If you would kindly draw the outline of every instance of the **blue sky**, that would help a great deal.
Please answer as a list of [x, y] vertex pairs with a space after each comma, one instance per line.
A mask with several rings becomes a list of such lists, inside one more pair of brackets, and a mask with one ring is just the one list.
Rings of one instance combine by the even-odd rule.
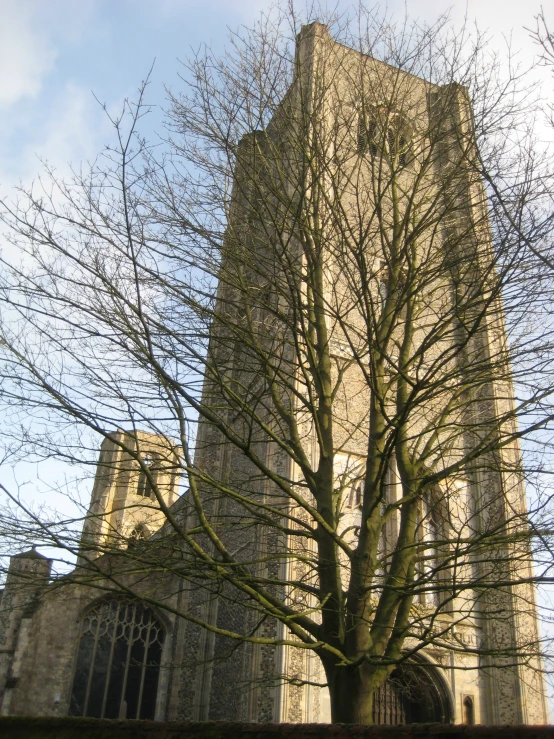
[[[124, 97], [131, 96], [156, 59], [148, 100], [159, 106], [164, 105], [164, 84], [179, 88], [179, 59], [184, 59], [193, 47], [205, 42], [222, 48], [227, 30], [252, 21], [270, 3], [266, 0], [88, 0], [0, 0], [0, 195], [4, 196], [21, 179], [27, 182], [39, 173], [41, 156], [63, 172], [70, 161], [74, 163], [94, 156], [109, 138], [110, 127], [92, 93], [116, 111]], [[530, 60], [535, 50], [522, 26], [533, 24], [533, 17], [540, 9], [540, 0], [472, 0], [452, 3], [447, 0], [415, 0], [406, 4], [409, 15], [431, 20], [450, 7], [454, 20], [460, 21], [466, 12], [470, 21], [476, 20], [481, 27], [490, 29], [497, 44], [503, 44], [502, 35], [513, 34], [514, 46], [522, 51], [522, 59]], [[405, 5], [399, 0], [392, 0], [387, 6], [390, 12], [403, 14]], [[347, 7], [349, 3], [339, 0], [338, 7]]]
[[0, 0], [1, 19], [0, 40], [0, 187], [3, 194], [20, 178], [28, 180], [40, 170], [37, 156], [46, 158], [53, 164], [64, 169], [68, 161], [76, 162], [94, 155], [108, 138], [110, 127], [92, 93], [115, 110], [125, 96], [131, 96], [156, 59], [151, 98], [158, 105], [164, 101], [163, 84], [175, 85], [178, 81], [179, 64], [176, 58], [186, 56], [191, 46], [208, 41], [221, 42], [227, 24], [237, 25], [243, 20], [239, 6], [215, 0], [204, 2], [197, 1], [89, 0]]

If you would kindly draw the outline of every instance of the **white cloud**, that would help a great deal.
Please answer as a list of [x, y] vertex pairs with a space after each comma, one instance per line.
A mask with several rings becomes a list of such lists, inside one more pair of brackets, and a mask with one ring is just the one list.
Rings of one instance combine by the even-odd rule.
[[[66, 81], [64, 85], [49, 101], [48, 105], [41, 106], [40, 115], [34, 114], [29, 128], [25, 119], [29, 111], [15, 109], [7, 121], [0, 120], [0, 196], [9, 196], [12, 187], [21, 183], [26, 187], [43, 172], [43, 161], [56, 170], [56, 177], [62, 179], [71, 175], [70, 165], [78, 167], [82, 161], [94, 159], [114, 134], [109, 121], [90, 91], [72, 81]], [[21, 138], [16, 135], [18, 129], [25, 132]]]
[[99, 105], [89, 91], [70, 81], [56, 94], [56, 104], [50, 107], [34, 140], [27, 144], [21, 154], [20, 167], [20, 176], [28, 176], [40, 169], [37, 159], [44, 159], [57, 168], [64, 169], [70, 162], [77, 164], [81, 161], [95, 156], [102, 147], [109, 130], [109, 124]]
[[41, 88], [43, 80], [52, 68], [56, 57], [56, 51], [46, 34], [39, 26], [35, 12], [37, 7], [34, 2], [23, 2], [15, 0], [2, 0], [2, 22], [0, 26], [0, 106], [5, 107], [13, 104], [22, 98], [36, 96]]

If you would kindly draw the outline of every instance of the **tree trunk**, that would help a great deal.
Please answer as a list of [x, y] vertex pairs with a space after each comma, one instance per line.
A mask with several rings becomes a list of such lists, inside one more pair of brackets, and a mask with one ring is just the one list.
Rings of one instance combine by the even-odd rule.
[[373, 714], [374, 692], [379, 685], [380, 681], [374, 670], [369, 669], [366, 664], [355, 667], [338, 667], [334, 665], [326, 667], [326, 672], [330, 697], [331, 709], [331, 718], [333, 723], [345, 723], [369, 725], [373, 723]]

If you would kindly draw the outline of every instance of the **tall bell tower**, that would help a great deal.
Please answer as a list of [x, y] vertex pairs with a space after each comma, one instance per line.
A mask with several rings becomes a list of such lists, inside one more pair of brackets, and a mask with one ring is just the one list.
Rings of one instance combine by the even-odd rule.
[[162, 526], [165, 520], [162, 505], [170, 507], [178, 497], [179, 467], [178, 451], [166, 438], [153, 434], [139, 431], [131, 432], [119, 430], [104, 439], [101, 448], [89, 508], [83, 528], [80, 550], [80, 560], [81, 564], [114, 548], [126, 548], [137, 539], [146, 538]]
[[[291, 274], [269, 277], [278, 248], [290, 273], [304, 274], [312, 267], [299, 245], [303, 233], [292, 239], [286, 220], [320, 185], [319, 212], [310, 212], [310, 229], [317, 220], [335, 227], [334, 237], [320, 239], [326, 250], [321, 304], [326, 312], [325, 338], [316, 338], [330, 347], [330, 368], [324, 368], [341, 387], [333, 398], [335, 500], [338, 532], [347, 546], [360, 536], [371, 400], [377, 369], [368, 367], [369, 345], [377, 340], [361, 319], [362, 310], [373, 311], [377, 323], [392, 292], [404, 292], [414, 264], [427, 263], [410, 342], [421, 342], [421, 363], [414, 362], [400, 380], [416, 390], [421, 377], [458, 336], [480, 302], [479, 289], [473, 303], [466, 298], [474, 283], [486, 290], [492, 244], [482, 182], [465, 176], [455, 158], [461, 140], [469, 153], [475, 148], [471, 107], [466, 89], [454, 83], [438, 86], [334, 42], [325, 26], [315, 23], [304, 27], [297, 41], [295, 82], [267, 129], [247, 135], [241, 145], [229, 228], [230, 258], [250, 249], [248, 266], [256, 291], [272, 309], [255, 313], [237, 306], [238, 319], [262, 327], [259, 346], [214, 329], [211, 351], [221, 366], [227, 361], [230, 391], [224, 399], [207, 379], [204, 396], [214, 395], [217, 413], [227, 402], [238, 435], [257, 445], [269, 469], [307, 496], [303, 469], [316, 462], [322, 432], [309, 417], [300, 387], [305, 379], [294, 358], [306, 350], [301, 342], [283, 339], [283, 358], [274, 375], [289, 388], [281, 406], [261, 432], [232, 400], [232, 391], [252, 400], [255, 384], [253, 344], [260, 353], [280, 320], [288, 319], [287, 304], [271, 291]], [[415, 506], [418, 590], [412, 601], [413, 629], [403, 647], [414, 652], [377, 691], [373, 716], [376, 723], [444, 722], [502, 724], [543, 724], [548, 720], [539, 653], [514, 665], [520, 646], [539, 642], [535, 593], [531, 585], [477, 591], [488, 565], [486, 556], [478, 565], [469, 554], [458, 563], [450, 552], [473, 537], [486, 536], [499, 521], [525, 520], [526, 494], [516, 468], [520, 450], [512, 443], [460, 469], [456, 462], [480, 441], [464, 409], [440, 430], [429, 418], [439, 419], [456, 393], [456, 383], [444, 380], [445, 393], [424, 401], [408, 425], [411, 440], [419, 436], [420, 454], [441, 473]], [[297, 648], [282, 622], [266, 618], [260, 627], [224, 583], [207, 605], [193, 599], [190, 607], [217, 626], [218, 633], [203, 633], [188, 625], [182, 664], [195, 665], [182, 672], [181, 718], [297, 722], [330, 721], [330, 703], [321, 660], [311, 651]], [[287, 582], [286, 599], [311, 615], [319, 576], [308, 571], [315, 552], [289, 529], [310, 521], [307, 504], [297, 518], [284, 534], [244, 537], [239, 498], [265, 502], [272, 515], [282, 502], [277, 489], [259, 476], [240, 447], [222, 441], [217, 428], [201, 421], [194, 466], [237, 491], [236, 499], [219, 502], [216, 484], [212, 506], [220, 505], [220, 536], [270, 581]], [[436, 199], [451, 211], [447, 218], [438, 207], [438, 224], [416, 240], [404, 266], [393, 275], [387, 237], [379, 228], [356, 249], [341, 251], [353, 231], [343, 224], [358, 217], [356, 237], [371, 229], [377, 213], [385, 223], [398, 202], [408, 201], [418, 162], [433, 153], [420, 178], [421, 212]], [[498, 425], [502, 417], [514, 418], [509, 361], [502, 379], [490, 372], [492, 358], [507, 353], [502, 304], [497, 297], [491, 321], [480, 325], [478, 340], [468, 339], [465, 356], [489, 373], [471, 410]], [[401, 489], [397, 454], [389, 451], [382, 478], [380, 564], [374, 582], [383, 582], [400, 532], [400, 511], [407, 494]], [[385, 389], [406, 345], [396, 338], [410, 319], [406, 306], [398, 309], [382, 383], [393, 445], [399, 423], [392, 395]], [[255, 222], [256, 195], [251, 195], [257, 167], [272, 176], [267, 202], [275, 202], [276, 214], [248, 240], [241, 235]], [[286, 414], [286, 403], [297, 404], [299, 444], [304, 442], [305, 458], [285, 454], [270, 434]], [[503, 581], [518, 565], [531, 577], [531, 556], [500, 543], [486, 555], [501, 565], [489, 575]], [[263, 644], [236, 644], [224, 634], [241, 626], [282, 644], [275, 650]], [[455, 314], [456, 300], [465, 307], [429, 351], [424, 344], [447, 310]], [[318, 136], [331, 153], [321, 173], [310, 148]], [[233, 280], [235, 272], [219, 285], [221, 304], [232, 305]], [[390, 216], [390, 236], [417, 226]], [[458, 371], [457, 357], [436, 372]], [[357, 305], [352, 304], [352, 286], [361, 286]], [[465, 587], [452, 590], [453, 579], [464, 578]], [[300, 307], [308, 287], [297, 287]], [[255, 410], [264, 421], [264, 397]], [[336, 565], [347, 574], [346, 556]], [[320, 95], [318, 127], [314, 101]], [[388, 168], [397, 168], [387, 187]], [[305, 106], [295, 118], [295, 104]], [[287, 145], [294, 136], [301, 146]], [[307, 367], [312, 357], [301, 357]]]

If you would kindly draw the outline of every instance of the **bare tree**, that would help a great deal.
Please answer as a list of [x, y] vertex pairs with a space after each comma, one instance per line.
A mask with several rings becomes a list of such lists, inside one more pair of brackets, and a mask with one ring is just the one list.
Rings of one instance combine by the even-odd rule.
[[[158, 534], [128, 549], [129, 532], [115, 528], [79, 541], [78, 527], [25, 510], [20, 533], [81, 556], [72, 581], [127, 591], [171, 610], [193, 625], [242, 643], [309, 651], [321, 660], [335, 721], [372, 723], [374, 694], [399, 665], [428, 647], [472, 655], [496, 674], [539, 674], [542, 645], [535, 621], [534, 582], [549, 580], [551, 511], [547, 495], [528, 511], [523, 480], [550, 470], [552, 410], [551, 284], [537, 255], [552, 236], [547, 165], [533, 146], [534, 96], [516, 70], [488, 54], [485, 38], [453, 33], [444, 20], [431, 27], [390, 25], [362, 10], [355, 20], [334, 24], [335, 42], [319, 22], [301, 29], [296, 15], [268, 16], [253, 29], [233, 35], [223, 58], [203, 49], [186, 66], [185, 93], [170, 96], [168, 147], [162, 157], [137, 134], [145, 93], [114, 122], [118, 142], [96, 164], [63, 183], [50, 171], [40, 191], [22, 190], [19, 202], [4, 202], [2, 213], [16, 257], [2, 259], [2, 400], [14, 420], [5, 438], [24, 453], [78, 460], [86, 431], [123, 449], [151, 492]], [[157, 570], [186, 581], [192, 595], [185, 609], [140, 588], [141, 576]], [[180, 475], [188, 492], [172, 507], [139, 432], [156, 434], [161, 469]], [[243, 610], [243, 627], [210, 618], [208, 604], [215, 599]], [[457, 636], [467, 627], [483, 633], [483, 640], [469, 644]], [[520, 439], [530, 448], [522, 458]]]
[[549, 68], [554, 67], [554, 36], [549, 28], [543, 8], [541, 6], [541, 11], [535, 18], [536, 23], [534, 29], [529, 29], [531, 36], [540, 48], [540, 63]]

